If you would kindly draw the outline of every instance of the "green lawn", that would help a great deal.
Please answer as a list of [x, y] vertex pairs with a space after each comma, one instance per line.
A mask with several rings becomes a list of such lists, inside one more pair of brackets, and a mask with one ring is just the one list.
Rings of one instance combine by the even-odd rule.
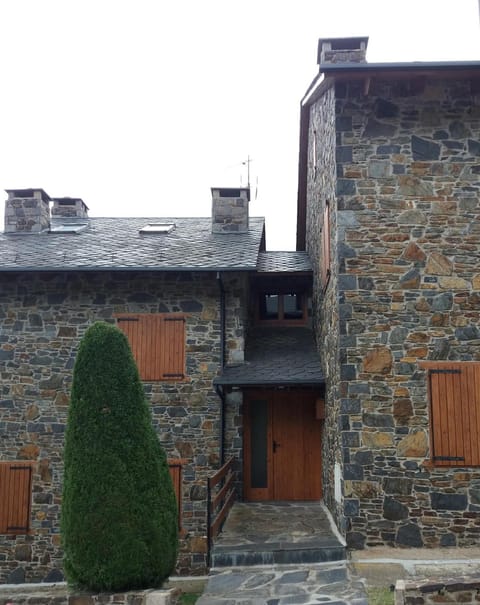
[[367, 587], [368, 601], [369, 605], [394, 605], [394, 593], [389, 588], [377, 587]]
[[201, 593], [183, 593], [181, 596], [180, 601], [181, 605], [194, 605], [199, 597]]

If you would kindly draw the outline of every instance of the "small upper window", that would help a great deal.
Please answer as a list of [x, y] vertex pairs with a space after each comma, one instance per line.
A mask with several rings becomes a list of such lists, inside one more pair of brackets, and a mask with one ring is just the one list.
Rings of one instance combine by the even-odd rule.
[[284, 319], [295, 320], [299, 319], [303, 319], [303, 305], [302, 296], [298, 294], [287, 294], [283, 296], [283, 313]]
[[259, 294], [257, 319], [262, 323], [277, 323], [297, 325], [306, 321], [306, 297], [302, 294], [293, 292], [288, 294], [266, 293]]
[[152, 223], [146, 225], [139, 230], [140, 233], [169, 233], [175, 229], [175, 223]]

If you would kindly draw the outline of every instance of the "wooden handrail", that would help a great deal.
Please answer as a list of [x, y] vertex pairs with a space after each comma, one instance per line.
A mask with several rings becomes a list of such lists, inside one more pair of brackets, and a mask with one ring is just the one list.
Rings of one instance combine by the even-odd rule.
[[212, 541], [218, 534], [222, 526], [235, 499], [233, 464], [233, 457], [231, 457], [221, 468], [208, 478], [207, 485], [208, 494], [207, 505], [207, 524], [208, 558], [210, 564], [210, 557]]
[[225, 482], [223, 486], [212, 499], [210, 505], [211, 503], [211, 510], [213, 514], [218, 505], [227, 493], [232, 486], [233, 482], [233, 474], [230, 474], [228, 478]]
[[233, 461], [233, 456], [213, 475], [208, 479], [211, 488], [215, 487], [219, 482], [227, 473], [231, 468]]

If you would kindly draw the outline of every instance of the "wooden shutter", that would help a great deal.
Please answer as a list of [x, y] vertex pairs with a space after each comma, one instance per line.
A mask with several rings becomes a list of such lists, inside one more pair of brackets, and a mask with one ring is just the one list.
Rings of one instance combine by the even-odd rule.
[[146, 381], [162, 381], [183, 380], [185, 376], [185, 316], [176, 314], [123, 314], [117, 316], [118, 325], [127, 336], [142, 379]]
[[327, 287], [329, 281], [331, 269], [330, 266], [331, 261], [330, 242], [330, 204], [328, 200], [325, 203], [323, 215], [323, 222], [321, 238], [321, 244], [322, 248], [321, 253], [321, 273], [322, 285], [324, 289]]
[[21, 534], [28, 533], [30, 526], [31, 494], [32, 482], [32, 463], [26, 463], [19, 461], [13, 461], [11, 462], [0, 462], [0, 534]]
[[428, 369], [430, 397], [431, 455], [432, 461], [435, 465], [446, 466], [480, 466], [480, 363], [472, 362], [443, 362], [432, 363], [425, 364]]
[[182, 493], [181, 489], [182, 485], [182, 463], [178, 460], [173, 459], [168, 461], [170, 474], [172, 480], [177, 501], [178, 516], [178, 520], [179, 530], [181, 527], [182, 498]]
[[179, 380], [184, 378], [184, 373], [185, 361], [184, 357], [185, 343], [185, 317], [167, 317], [163, 318], [163, 357], [162, 361], [163, 375], [163, 379], [170, 380]]

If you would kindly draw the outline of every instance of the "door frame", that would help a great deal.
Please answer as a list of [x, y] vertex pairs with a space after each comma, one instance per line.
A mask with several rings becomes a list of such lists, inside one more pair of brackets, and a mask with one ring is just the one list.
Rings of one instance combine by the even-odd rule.
[[[322, 455], [323, 411], [323, 395], [317, 390], [291, 387], [287, 389], [261, 388], [244, 390], [243, 431], [243, 493], [245, 501], [271, 501], [275, 499], [275, 487], [273, 483], [275, 473], [274, 469], [273, 438], [273, 431], [275, 396], [281, 394], [291, 393], [292, 403], [295, 397], [307, 397], [315, 408], [316, 419], [321, 423], [319, 430], [318, 454], [320, 463], [319, 476], [320, 483], [319, 488], [320, 494], [318, 500], [322, 494], [322, 479], [321, 475]], [[266, 487], [251, 487], [251, 444], [252, 432], [250, 422], [250, 406], [254, 400], [262, 400], [267, 402], [267, 432], [266, 436], [267, 442], [266, 455], [267, 483]]]

